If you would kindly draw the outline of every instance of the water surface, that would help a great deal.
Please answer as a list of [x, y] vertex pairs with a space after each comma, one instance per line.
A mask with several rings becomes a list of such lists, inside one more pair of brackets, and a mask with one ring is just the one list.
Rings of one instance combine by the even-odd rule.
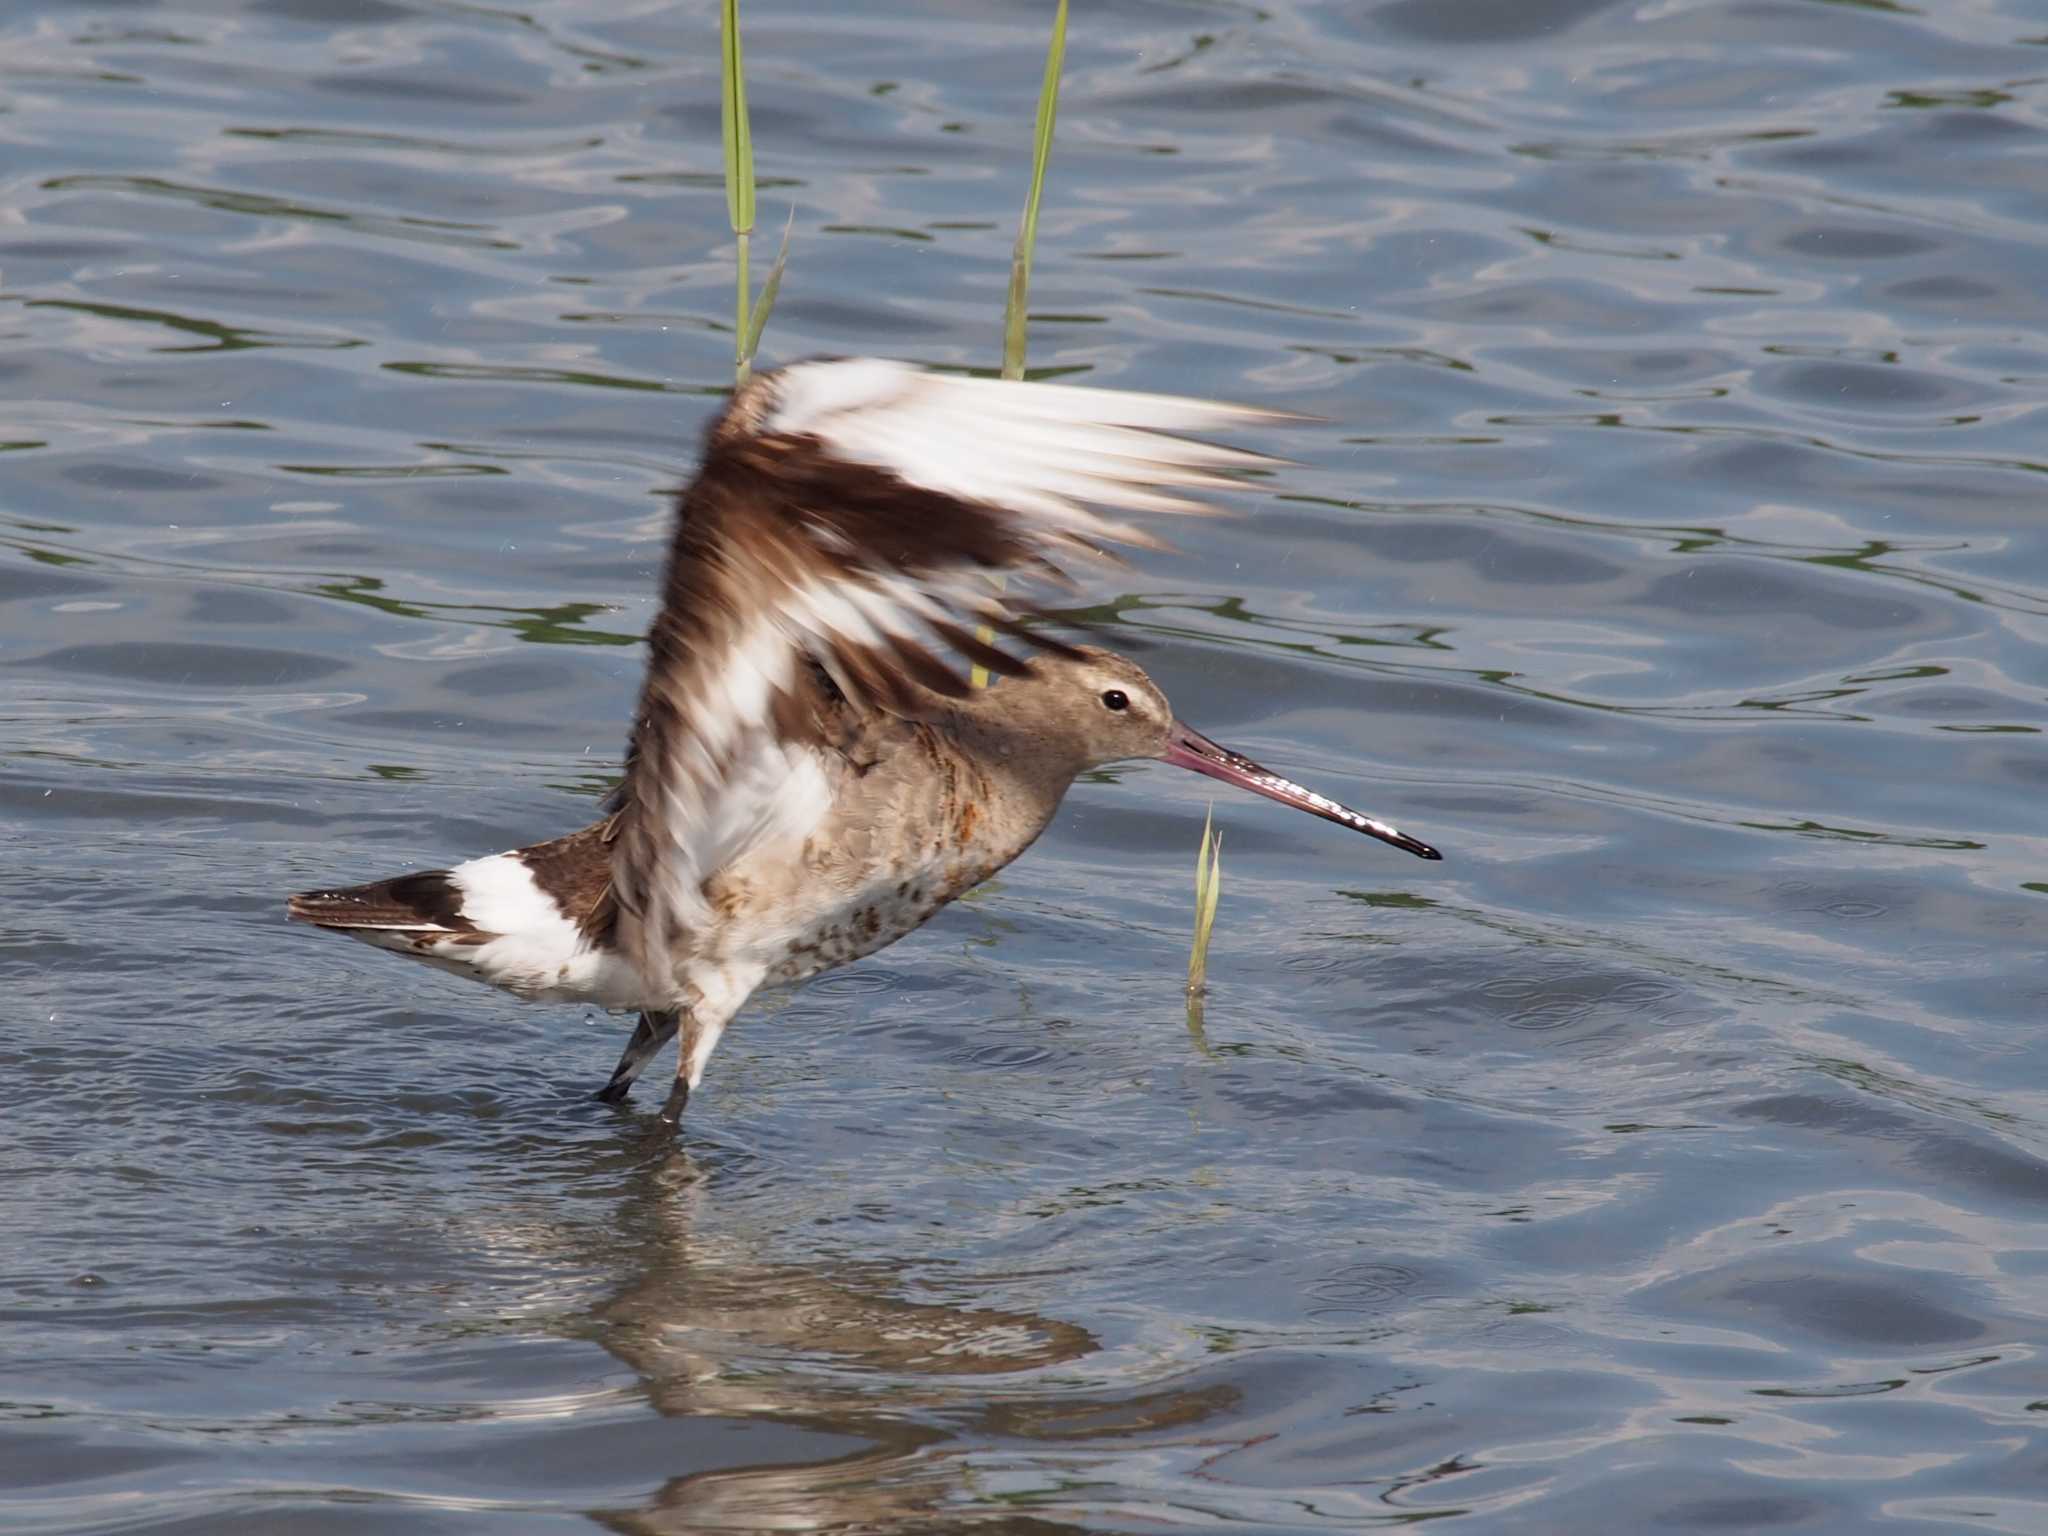
[[[1091, 777], [1035, 852], [905, 944], [749, 1011], [726, 1040], [682, 1140], [587, 1100], [619, 1048], [617, 1020], [514, 1001], [282, 923], [281, 894], [535, 841], [588, 821], [618, 764], [672, 487], [730, 380], [731, 306], [712, 4], [138, 3], [17, 8], [0, 27], [0, 892], [0, 1113], [0, 1522], [19, 1532], [1341, 1529], [1434, 1518], [1486, 1531], [2042, 1529], [2048, 1336], [2048, 1070], [2041, 1062], [2048, 331], [2048, 23], [2026, 2], [1413, 0], [1373, 6], [1126, 0], [1077, 8], [1033, 295], [1032, 364], [1044, 377], [1232, 398], [1322, 418], [1246, 439], [1296, 462], [1084, 602], [1203, 730], [1445, 847], [1430, 866], [1247, 797], [1217, 797], [1227, 882], [1201, 1032], [1180, 998], [1194, 848], [1211, 785], [1153, 764]], [[763, 224], [794, 229], [767, 357], [876, 352], [961, 368], [993, 365], [1047, 19], [1041, 5], [827, 6], [748, 0]]]

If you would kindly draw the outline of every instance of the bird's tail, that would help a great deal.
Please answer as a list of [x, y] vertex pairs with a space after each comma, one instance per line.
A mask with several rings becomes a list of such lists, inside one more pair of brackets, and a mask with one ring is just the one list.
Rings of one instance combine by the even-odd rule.
[[477, 925], [463, 914], [463, 893], [445, 870], [421, 872], [348, 888], [301, 892], [288, 898], [287, 912], [290, 919], [367, 938], [376, 933], [389, 933], [396, 939], [427, 938], [444, 941], [466, 935], [481, 935]]

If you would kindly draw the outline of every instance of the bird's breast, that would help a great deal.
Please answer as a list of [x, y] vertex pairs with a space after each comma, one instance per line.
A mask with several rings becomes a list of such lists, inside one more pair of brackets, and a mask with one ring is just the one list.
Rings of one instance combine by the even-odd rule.
[[766, 984], [792, 983], [879, 950], [919, 927], [941, 908], [1010, 863], [1042, 830], [1052, 811], [1017, 794], [1001, 769], [961, 753], [940, 732], [906, 724], [867, 771], [840, 776], [831, 811], [795, 856], [754, 860], [728, 871], [708, 890], [722, 918], [724, 953], [764, 967]]

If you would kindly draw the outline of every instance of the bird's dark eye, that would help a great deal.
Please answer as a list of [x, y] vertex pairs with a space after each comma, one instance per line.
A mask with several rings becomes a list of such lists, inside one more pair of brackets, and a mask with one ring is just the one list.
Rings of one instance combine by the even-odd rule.
[[1128, 707], [1129, 701], [1124, 691], [1112, 689], [1104, 692], [1101, 697], [1102, 702], [1106, 708], [1112, 711], [1125, 711]]

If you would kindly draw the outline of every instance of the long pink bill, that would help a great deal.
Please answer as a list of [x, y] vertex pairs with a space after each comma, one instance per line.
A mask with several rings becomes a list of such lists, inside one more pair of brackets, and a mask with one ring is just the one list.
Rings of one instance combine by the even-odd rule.
[[1349, 808], [1269, 771], [1249, 758], [1221, 746], [1177, 720], [1172, 727], [1168, 746], [1162, 756], [1165, 761], [1243, 788], [1381, 840], [1426, 860], [1440, 860], [1441, 852], [1387, 824]]

